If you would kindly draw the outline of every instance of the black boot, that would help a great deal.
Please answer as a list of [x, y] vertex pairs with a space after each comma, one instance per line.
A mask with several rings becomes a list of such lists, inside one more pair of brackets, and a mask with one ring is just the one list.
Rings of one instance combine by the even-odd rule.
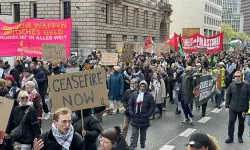
[[238, 139], [239, 143], [243, 143], [243, 141], [242, 136], [238, 136]]
[[179, 110], [177, 110], [176, 109], [175, 114], [181, 114], [181, 111]]
[[119, 109], [117, 109], [117, 114], [119, 114]]
[[233, 141], [233, 137], [228, 137], [228, 139], [226, 139], [225, 143], [232, 143]]

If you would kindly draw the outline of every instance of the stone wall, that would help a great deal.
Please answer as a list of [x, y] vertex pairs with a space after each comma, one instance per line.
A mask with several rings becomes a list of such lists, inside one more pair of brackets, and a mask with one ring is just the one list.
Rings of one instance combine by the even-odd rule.
[[[159, 41], [160, 35], [160, 24], [163, 18], [159, 12], [159, 7], [148, 4], [144, 4], [139, 0], [123, 0], [122, 3], [114, 3], [113, 4], [114, 0], [71, 0], [71, 16], [73, 20], [72, 33], [72, 38], [71, 51], [77, 51], [81, 54], [85, 54], [90, 53], [92, 49], [97, 49], [106, 50], [106, 35], [111, 33], [111, 49], [116, 49], [116, 43], [122, 41], [122, 36], [126, 35], [128, 41], [134, 41], [134, 36], [137, 36], [139, 41], [143, 41], [143, 37], [149, 36], [154, 37], [156, 41]], [[61, 0], [36, 0], [37, 6], [37, 17], [44, 19], [61, 19]], [[21, 4], [20, 5], [21, 12], [20, 16], [21, 20], [25, 19], [30, 17], [31, 12], [31, 8], [30, 2], [34, 2], [35, 0], [14, 0], [0, 0], [1, 4], [1, 9], [3, 14], [12, 14], [12, 3], [16, 2]], [[128, 15], [127, 26], [122, 25], [122, 7], [127, 5], [128, 11]], [[106, 24], [106, 3], [109, 3], [111, 8], [111, 24]], [[139, 9], [138, 22], [138, 27], [134, 27], [134, 9]], [[143, 21], [144, 23], [144, 11], [147, 11], [148, 17], [148, 27], [144, 29]], [[157, 27], [153, 28], [154, 18], [153, 14], [156, 14], [156, 26]], [[169, 25], [167, 30], [169, 31]]]

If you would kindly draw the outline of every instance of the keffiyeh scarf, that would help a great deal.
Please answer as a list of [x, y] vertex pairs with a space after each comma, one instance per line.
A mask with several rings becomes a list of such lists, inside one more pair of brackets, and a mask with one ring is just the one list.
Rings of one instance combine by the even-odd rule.
[[136, 113], [140, 113], [141, 111], [141, 109], [143, 101], [144, 96], [144, 92], [139, 91], [139, 94], [136, 101]]
[[60, 133], [53, 123], [52, 126], [52, 133], [56, 140], [65, 150], [69, 150], [69, 148], [71, 144], [73, 138], [74, 132], [73, 126], [71, 125], [69, 130], [68, 132], [64, 134]]

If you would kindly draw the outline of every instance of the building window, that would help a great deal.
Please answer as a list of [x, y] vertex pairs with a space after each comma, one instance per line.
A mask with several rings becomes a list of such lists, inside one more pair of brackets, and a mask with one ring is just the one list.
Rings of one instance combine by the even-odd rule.
[[30, 18], [37, 18], [37, 4], [33, 2], [30, 3], [31, 7], [29, 8], [31, 8], [30, 12], [31, 12], [30, 16], [32, 17]]
[[66, 1], [62, 0], [61, 3], [61, 19], [64, 19], [71, 18], [71, 1]]
[[20, 4], [16, 3], [12, 5], [12, 15], [14, 19], [14, 22], [20, 22]]
[[112, 5], [109, 3], [107, 3], [106, 6], [106, 22], [107, 24], [111, 24], [112, 23], [111, 16], [112, 12], [111, 14], [112, 11], [111, 10]]
[[107, 50], [111, 49], [111, 34], [106, 34], [106, 48]]
[[134, 27], [138, 27], [138, 20], [139, 14], [139, 10], [140, 9], [136, 8], [134, 10]]
[[144, 11], [144, 28], [148, 28], [148, 11]]
[[138, 36], [134, 36], [134, 42], [138, 42]]
[[127, 41], [127, 35], [122, 35], [122, 41]]
[[127, 26], [128, 14], [128, 7], [127, 6], [123, 6], [122, 11], [122, 21], [124, 22], [122, 22], [124, 26]]
[[153, 13], [153, 24], [152, 22], [153, 26], [154, 31], [156, 28], [156, 13]]

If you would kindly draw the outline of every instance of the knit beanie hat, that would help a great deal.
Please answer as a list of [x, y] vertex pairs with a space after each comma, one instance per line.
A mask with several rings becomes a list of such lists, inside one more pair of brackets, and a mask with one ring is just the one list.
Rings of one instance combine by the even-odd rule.
[[8, 80], [12, 82], [13, 83], [15, 81], [13, 76], [11, 75], [7, 75], [5, 78], [5, 80]]

